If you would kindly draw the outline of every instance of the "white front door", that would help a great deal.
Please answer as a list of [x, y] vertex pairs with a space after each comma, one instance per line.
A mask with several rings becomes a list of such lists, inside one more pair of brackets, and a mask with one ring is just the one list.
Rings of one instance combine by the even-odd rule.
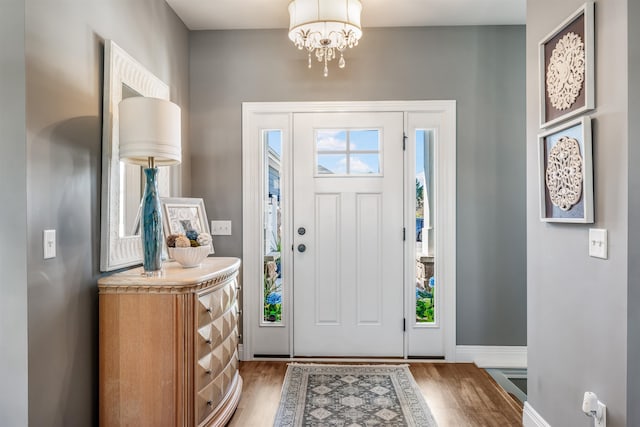
[[403, 113], [371, 112], [367, 113], [298, 113], [293, 115], [293, 266], [294, 356], [385, 356], [402, 357], [404, 352], [403, 315], [404, 252], [403, 231]]

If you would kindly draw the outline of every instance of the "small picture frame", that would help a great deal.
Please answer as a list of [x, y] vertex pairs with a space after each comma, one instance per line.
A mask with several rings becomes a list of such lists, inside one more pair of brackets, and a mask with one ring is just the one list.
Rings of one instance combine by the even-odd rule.
[[570, 118], [591, 110], [595, 108], [594, 25], [594, 4], [591, 0], [583, 5], [543, 39], [539, 44], [540, 128], [548, 128]]
[[[203, 232], [210, 233], [206, 212], [202, 198], [173, 198], [167, 197], [160, 199], [162, 213], [163, 227], [165, 238], [172, 234], [185, 234], [188, 229], [192, 229], [199, 233]], [[210, 254], [214, 253], [213, 241], [210, 245]]]
[[544, 222], [583, 223], [594, 223], [594, 217], [592, 154], [591, 120], [587, 115], [541, 134], [538, 137], [539, 188], [540, 198], [540, 220]]

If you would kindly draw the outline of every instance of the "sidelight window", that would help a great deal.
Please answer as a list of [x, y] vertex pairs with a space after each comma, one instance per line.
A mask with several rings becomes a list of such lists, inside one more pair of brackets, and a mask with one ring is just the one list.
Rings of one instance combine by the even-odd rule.
[[281, 203], [281, 181], [282, 171], [281, 167], [282, 149], [282, 130], [267, 130], [263, 132], [264, 156], [264, 208], [263, 235], [264, 247], [263, 278], [263, 321], [272, 324], [278, 324], [282, 322], [283, 291], [281, 258], [282, 224]]
[[417, 129], [415, 136], [416, 145], [415, 150], [416, 155], [415, 176], [416, 187], [415, 200], [416, 211], [415, 215], [416, 221], [416, 287], [415, 291], [416, 315], [416, 323], [421, 324], [433, 324], [436, 319], [436, 296], [437, 288], [435, 280], [434, 249], [434, 214], [435, 210], [434, 201], [434, 155], [433, 132], [429, 130]]

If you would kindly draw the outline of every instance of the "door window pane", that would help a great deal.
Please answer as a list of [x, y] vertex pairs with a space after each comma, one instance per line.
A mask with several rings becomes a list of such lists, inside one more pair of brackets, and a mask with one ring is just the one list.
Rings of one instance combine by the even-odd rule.
[[264, 222], [263, 226], [264, 236], [263, 311], [263, 321], [270, 323], [282, 323], [282, 296], [283, 288], [281, 258], [281, 190], [281, 167], [282, 145], [282, 132], [278, 130], [263, 131], [265, 176], [264, 181], [265, 185], [264, 192]]
[[346, 131], [322, 130], [317, 132], [316, 142], [317, 152], [328, 151], [338, 151], [347, 152], [347, 135]]
[[350, 157], [349, 166], [350, 174], [380, 174], [379, 159], [379, 154], [360, 154], [352, 153]]
[[350, 136], [350, 145], [351, 151], [379, 151], [379, 130], [353, 130], [349, 132]]
[[324, 154], [319, 154], [317, 162], [317, 173], [323, 175], [339, 174], [341, 175], [347, 173], [347, 158], [345, 154], [332, 155]]

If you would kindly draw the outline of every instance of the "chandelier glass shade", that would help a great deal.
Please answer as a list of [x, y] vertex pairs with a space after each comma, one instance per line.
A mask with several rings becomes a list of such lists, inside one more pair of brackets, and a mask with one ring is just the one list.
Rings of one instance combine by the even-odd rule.
[[339, 55], [338, 67], [345, 68], [344, 50], [356, 46], [362, 36], [360, 18], [362, 7], [360, 0], [291, 0], [288, 7], [290, 18], [289, 37], [299, 50], [305, 49], [308, 53], [308, 68], [312, 67], [312, 54], [319, 62], [324, 63], [324, 76], [328, 76], [328, 68], [327, 63]]

